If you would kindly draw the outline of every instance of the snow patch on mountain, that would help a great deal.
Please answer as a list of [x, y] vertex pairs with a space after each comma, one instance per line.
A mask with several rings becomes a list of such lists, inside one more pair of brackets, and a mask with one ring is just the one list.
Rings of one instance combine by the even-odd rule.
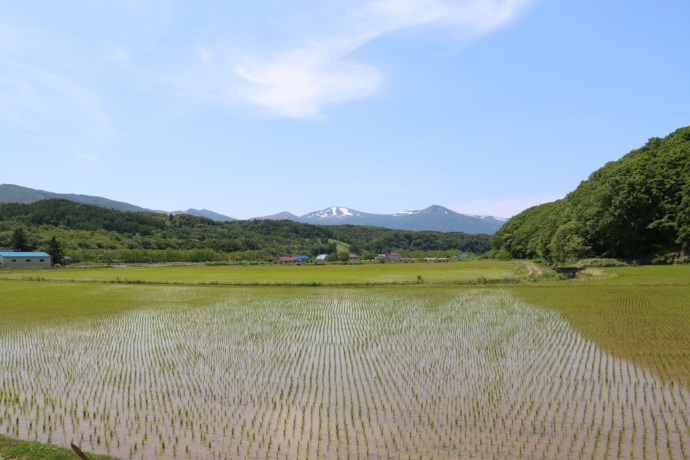
[[332, 206], [327, 208], [304, 215], [303, 218], [312, 219], [325, 219], [353, 217], [361, 216], [364, 213], [344, 207]]
[[468, 217], [482, 219], [486, 220], [487, 219], [491, 219], [499, 221], [506, 222], [510, 219], [492, 216], [479, 215], [467, 214], [460, 214], [460, 215]]
[[433, 205], [422, 210], [411, 210], [403, 211], [393, 214], [381, 214], [361, 212], [347, 207], [333, 206], [297, 217], [286, 213], [265, 217], [269, 219], [287, 219], [299, 222], [320, 225], [338, 225], [342, 224], [363, 225], [396, 229], [418, 231], [463, 231], [469, 233], [494, 233], [506, 219], [499, 219], [488, 216], [474, 216], [461, 214], [439, 205]]

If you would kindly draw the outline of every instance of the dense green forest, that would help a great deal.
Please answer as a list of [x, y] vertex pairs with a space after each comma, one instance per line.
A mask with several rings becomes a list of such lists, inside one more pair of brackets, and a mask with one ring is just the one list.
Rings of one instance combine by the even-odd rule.
[[323, 253], [336, 253], [339, 242], [341, 250], [344, 242], [350, 252], [367, 253], [393, 251], [412, 256], [424, 256], [428, 252], [467, 252], [482, 254], [490, 250], [490, 237], [484, 234], [474, 235], [458, 232], [420, 232], [350, 225], [324, 226], [305, 224], [284, 220], [258, 220], [219, 222], [207, 218], [183, 214], [173, 215], [149, 212], [118, 211], [62, 199], [48, 199], [29, 204], [11, 203], [0, 205], [0, 247], [17, 248], [18, 233], [23, 234], [22, 249], [41, 250], [54, 249], [55, 241], [59, 243], [61, 252], [77, 261], [176, 262], [273, 260], [276, 256], [303, 254], [312, 256]]
[[493, 254], [498, 257], [525, 258], [540, 258], [552, 263], [561, 264], [588, 257], [604, 257], [632, 260], [644, 263], [669, 263], [688, 260], [690, 245], [690, 127], [684, 127], [663, 138], [650, 138], [646, 145], [599, 169], [563, 199], [531, 208], [515, 216], [498, 231], [492, 240]]

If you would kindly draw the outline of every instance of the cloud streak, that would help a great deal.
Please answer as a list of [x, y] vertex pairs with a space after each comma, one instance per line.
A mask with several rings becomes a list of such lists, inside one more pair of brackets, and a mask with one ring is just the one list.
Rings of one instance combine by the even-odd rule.
[[64, 129], [63, 121], [71, 117], [77, 118], [82, 126], [88, 126], [88, 130], [92, 135], [105, 136], [111, 129], [111, 123], [98, 94], [81, 78], [75, 77], [74, 67], [80, 70], [90, 68], [89, 63], [75, 58], [76, 53], [65, 51], [70, 49], [66, 42], [49, 34], [31, 33], [33, 29], [12, 29], [0, 26], [0, 117], [13, 126], [31, 130], [52, 131], [46, 124], [39, 121], [44, 117], [54, 117], [60, 125], [60, 129]]
[[112, 126], [108, 116], [102, 108], [101, 103], [97, 95], [58, 73], [21, 65], [15, 64], [4, 66], [12, 77], [6, 78], [0, 78], [0, 94], [2, 98], [0, 105], [0, 119], [4, 119], [16, 126], [34, 130], [50, 130], [45, 126], [36, 126], [36, 119], [42, 116], [64, 117], [68, 114], [77, 118], [84, 126], [88, 126], [88, 132], [101, 138], [111, 131]]
[[200, 96], [256, 106], [276, 115], [300, 118], [318, 118], [326, 106], [371, 96], [379, 92], [385, 82], [382, 72], [373, 65], [353, 59], [353, 53], [364, 45], [390, 34], [416, 28], [444, 28], [465, 39], [474, 39], [490, 32], [514, 20], [530, 0], [369, 0], [344, 4], [328, 9], [328, 15], [312, 11], [308, 12], [310, 19], [297, 24], [283, 23], [284, 30], [293, 30], [290, 39], [266, 43], [254, 49], [235, 43], [197, 47], [193, 72], [186, 72], [174, 79], [175, 83], [192, 93]]
[[[380, 38], [411, 30], [444, 29], [450, 38], [475, 39], [514, 20], [530, 0], [336, 0], [325, 3], [313, 0], [285, 0], [264, 8], [253, 3], [229, 6], [224, 2], [212, 2], [202, 11], [170, 0], [154, 0], [146, 4], [129, 0], [123, 3], [107, 1], [102, 6], [108, 13], [94, 18], [95, 26], [82, 29], [59, 30], [47, 16], [17, 16], [13, 21], [22, 23], [9, 27], [10, 19], [0, 20], [0, 118], [14, 126], [30, 126], [36, 112], [50, 116], [68, 111], [81, 123], [87, 123], [91, 134], [101, 138], [114, 130], [113, 114], [108, 113], [120, 100], [109, 100], [105, 82], [129, 95], [140, 96], [137, 92], [157, 92], [169, 98], [170, 86], [157, 85], [162, 79], [195, 101], [211, 101], [282, 117], [312, 119], [322, 117], [326, 109], [338, 104], [376, 96], [387, 82], [381, 69], [355, 52]], [[76, 2], [73, 12], [61, 12], [69, 19], [79, 12], [87, 16], [97, 11], [90, 2]], [[123, 34], [121, 26], [125, 20], [131, 33]]]

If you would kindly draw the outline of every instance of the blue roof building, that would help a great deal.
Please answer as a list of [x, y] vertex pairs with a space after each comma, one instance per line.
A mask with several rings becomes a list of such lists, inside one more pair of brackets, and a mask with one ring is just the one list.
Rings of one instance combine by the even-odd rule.
[[41, 267], [45, 266], [50, 267], [52, 264], [52, 257], [48, 254], [44, 252], [0, 252], [0, 267]]

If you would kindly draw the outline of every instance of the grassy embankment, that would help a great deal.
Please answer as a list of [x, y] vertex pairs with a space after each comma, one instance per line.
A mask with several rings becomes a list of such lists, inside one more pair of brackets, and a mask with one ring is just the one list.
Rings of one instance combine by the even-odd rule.
[[[71, 460], [78, 459], [77, 455], [69, 448], [58, 447], [50, 444], [46, 444], [33, 441], [22, 441], [4, 436], [0, 434], [0, 459], [37, 460]], [[115, 460], [113, 457], [91, 454], [86, 454], [90, 460]]]

